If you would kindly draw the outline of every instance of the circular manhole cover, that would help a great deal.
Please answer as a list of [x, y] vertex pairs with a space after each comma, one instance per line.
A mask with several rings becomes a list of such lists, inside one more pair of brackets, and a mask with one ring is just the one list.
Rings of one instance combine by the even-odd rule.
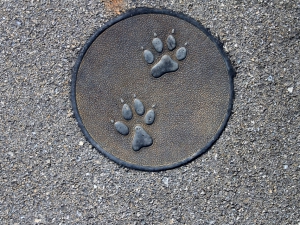
[[92, 145], [107, 157], [122, 165], [135, 169], [155, 171], [173, 168], [185, 164], [208, 150], [220, 135], [226, 124], [231, 112], [233, 93], [233, 71], [229, 61], [219, 44], [205, 28], [190, 17], [169, 10], [147, 9], [143, 8], [130, 11], [107, 23], [94, 34], [83, 49], [75, 66], [72, 83], [72, 102], [76, 118], [83, 132]]

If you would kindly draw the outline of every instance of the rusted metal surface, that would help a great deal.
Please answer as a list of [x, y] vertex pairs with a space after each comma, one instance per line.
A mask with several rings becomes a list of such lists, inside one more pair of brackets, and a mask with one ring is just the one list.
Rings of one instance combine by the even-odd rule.
[[[132, 168], [152, 171], [172, 168], [186, 163], [200, 155], [208, 149], [220, 135], [230, 115], [233, 94], [232, 71], [229, 61], [220, 47], [209, 33], [200, 25], [190, 18], [165, 10], [138, 9], [125, 14], [111, 22], [99, 30], [90, 40], [82, 52], [73, 76], [72, 101], [76, 117], [87, 139], [101, 152], [118, 163]], [[152, 68], [161, 60], [163, 56], [168, 57], [177, 64], [179, 68], [168, 71], [161, 76], [155, 77], [151, 73]], [[118, 121], [122, 123], [130, 130], [127, 135], [118, 132], [115, 125]], [[147, 133], [147, 140], [138, 140], [138, 147], [133, 147], [135, 139], [143, 134], [136, 131], [140, 128]], [[162, 52], [157, 51], [152, 42], [154, 38], [159, 38], [163, 44]], [[167, 40], [171, 34], [176, 41], [176, 47], [171, 50], [167, 47]], [[177, 50], [184, 47], [186, 52], [185, 57], [180, 59], [176, 58]], [[139, 113], [135, 104], [137, 98], [144, 106], [144, 113]], [[144, 50], [151, 52], [155, 58], [153, 63], [145, 58]], [[155, 116], [151, 124], [146, 123], [151, 115]], [[127, 110], [132, 111], [132, 116], [124, 116], [131, 113]], [[150, 116], [145, 114], [151, 109]]]

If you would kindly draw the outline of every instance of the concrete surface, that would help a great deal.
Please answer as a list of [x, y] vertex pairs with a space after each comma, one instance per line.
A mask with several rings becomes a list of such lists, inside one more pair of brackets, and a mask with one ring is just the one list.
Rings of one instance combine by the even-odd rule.
[[[253, 1], [231, 0], [197, 1], [193, 0], [153, 1], [148, 0], [80, 1], [53, 1], [49, 0], [33, 1], [1, 0], [0, 5], [0, 165], [1, 172], [0, 205], [0, 224], [231, 224], [300, 224], [300, 193], [299, 189], [300, 167], [300, 117], [299, 113], [300, 75], [299, 55], [300, 45], [300, 2], [284, 0], [257, 0]], [[200, 22], [223, 42], [237, 73], [235, 79], [235, 98], [232, 117], [221, 137], [209, 152], [186, 166], [158, 173], [141, 172], [121, 167], [101, 155], [86, 142], [74, 119], [69, 98], [71, 73], [79, 51], [91, 35], [108, 20], [129, 9], [141, 6], [172, 9], [189, 15]]]

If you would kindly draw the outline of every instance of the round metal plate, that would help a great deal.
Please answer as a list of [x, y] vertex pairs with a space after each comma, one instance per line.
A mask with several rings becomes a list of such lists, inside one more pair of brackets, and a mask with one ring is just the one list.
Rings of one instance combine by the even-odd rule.
[[201, 25], [193, 19], [182, 14], [167, 10], [140, 8], [128, 12], [109, 22], [97, 31], [91, 38], [83, 49], [75, 66], [72, 81], [72, 105], [79, 125], [88, 140], [97, 149], [107, 157], [122, 165], [136, 169], [151, 171], [158, 171], [172, 168], [185, 164], [208, 150], [220, 135], [228, 120], [231, 111], [233, 95], [233, 70], [218, 41]]

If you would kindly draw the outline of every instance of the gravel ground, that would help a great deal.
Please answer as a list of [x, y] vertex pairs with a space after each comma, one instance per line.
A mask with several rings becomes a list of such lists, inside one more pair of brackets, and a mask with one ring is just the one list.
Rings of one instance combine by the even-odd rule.
[[[258, 0], [254, 1], [230, 0], [197, 1], [193, 0], [151, 1], [115, 0], [110, 2], [90, 1], [15, 1], [1, 0], [0, 5], [0, 131], [0, 163], [1, 167], [0, 210], [0, 224], [236, 224], [300, 224], [300, 193], [299, 189], [300, 167], [300, 103], [299, 99], [300, 89], [300, 2], [284, 0]], [[221, 137], [208, 153], [181, 168], [160, 172], [142, 172], [121, 167], [104, 157], [90, 146], [79, 129], [73, 115], [69, 98], [71, 73], [79, 52], [89, 37], [108, 20], [129, 9], [141, 6], [172, 9], [189, 15], [200, 22], [222, 41], [237, 73], [235, 79], [235, 96], [233, 112], [226, 129]]]

